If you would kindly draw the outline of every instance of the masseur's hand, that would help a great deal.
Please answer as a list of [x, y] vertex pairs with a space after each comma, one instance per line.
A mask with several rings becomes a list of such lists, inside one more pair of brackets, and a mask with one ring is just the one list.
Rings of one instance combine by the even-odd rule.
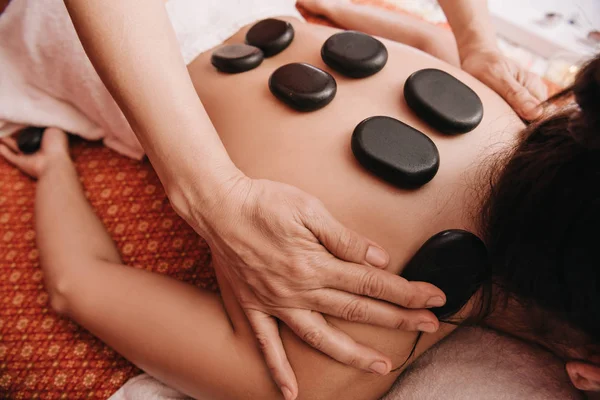
[[202, 214], [188, 216], [189, 221], [207, 240], [212, 250], [215, 266], [230, 283], [249, 320], [273, 377], [287, 399], [295, 398], [298, 392], [295, 376], [287, 359], [279, 333], [277, 319], [281, 320], [308, 344], [339, 361], [376, 374], [387, 374], [392, 367], [390, 357], [357, 343], [346, 334], [327, 323], [322, 313], [353, 321], [378, 325], [401, 330], [433, 332], [440, 326], [434, 315], [424, 308], [440, 306], [445, 302], [444, 293], [428, 283], [411, 282], [381, 269], [388, 264], [389, 257], [380, 247], [340, 224], [317, 199], [292, 186], [265, 180], [254, 180], [241, 176], [231, 180], [216, 197], [221, 200], [209, 209], [199, 210]]
[[462, 59], [461, 63], [463, 69], [500, 94], [519, 115], [526, 120], [532, 120], [538, 118], [543, 112], [539, 104], [547, 98], [547, 89], [540, 77], [522, 68], [515, 62], [501, 54], [499, 50], [493, 49], [474, 49], [468, 52]]

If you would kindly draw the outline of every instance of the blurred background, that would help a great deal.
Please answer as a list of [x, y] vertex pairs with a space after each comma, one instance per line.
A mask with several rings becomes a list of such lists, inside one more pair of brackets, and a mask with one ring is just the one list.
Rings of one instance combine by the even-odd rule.
[[[499, 45], [506, 54], [527, 68], [560, 86], [565, 86], [571, 83], [582, 62], [600, 51], [600, 0], [487, 0], [499, 39]], [[420, 16], [429, 21], [439, 23], [445, 22], [445, 18], [436, 0], [385, 0], [386, 3]]]

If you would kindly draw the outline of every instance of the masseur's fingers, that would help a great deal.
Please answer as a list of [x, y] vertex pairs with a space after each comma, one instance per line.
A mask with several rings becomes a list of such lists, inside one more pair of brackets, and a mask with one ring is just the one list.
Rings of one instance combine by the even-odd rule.
[[538, 75], [527, 71], [524, 78], [523, 84], [532, 95], [542, 102], [548, 98], [548, 88], [544, 82], [540, 79]]
[[526, 70], [512, 60], [506, 57], [495, 48], [474, 48], [462, 58], [462, 68], [502, 96], [509, 104], [523, 119], [532, 120], [540, 117], [543, 111], [539, 104], [546, 99], [547, 90], [542, 80], [536, 75]]
[[527, 120], [533, 120], [539, 117], [542, 113], [540, 106], [541, 101], [536, 97], [521, 83], [514, 77], [508, 74], [505, 74], [494, 81], [496, 87], [491, 87], [504, 97], [504, 98], [519, 115]]
[[252, 328], [255, 333], [259, 347], [264, 355], [266, 363], [270, 371], [272, 377], [284, 396], [285, 400], [292, 400], [296, 398], [298, 394], [297, 380], [290, 364], [287, 358], [279, 332], [277, 321], [271, 316], [260, 311], [245, 309], [246, 315]]
[[291, 309], [280, 317], [299, 337], [312, 347], [324, 353], [334, 359], [342, 363], [350, 366], [382, 375], [389, 373], [391, 369], [391, 359], [379, 352], [356, 342], [350, 336], [328, 323], [321, 314], [309, 310]]
[[386, 251], [367, 239], [353, 231], [345, 227], [329, 213], [322, 203], [316, 201], [311, 206], [310, 211], [301, 216], [305, 225], [325, 247], [330, 253], [343, 260], [360, 264], [367, 263], [378, 268], [385, 268], [389, 262], [389, 256]]
[[331, 289], [323, 289], [313, 292], [311, 306], [317, 311], [349, 321], [379, 326], [406, 331], [419, 331], [431, 333], [437, 331], [439, 324], [438, 320], [430, 311], [421, 309], [415, 310], [400, 308], [389, 303], [375, 300], [366, 297], [349, 294], [349, 293]]
[[406, 308], [425, 308], [440, 307], [445, 304], [445, 295], [440, 289], [428, 283], [422, 282], [410, 282], [399, 276], [386, 271], [362, 265], [349, 263], [337, 260], [332, 260], [324, 267], [327, 273], [323, 275], [326, 280], [325, 285], [330, 288], [387, 301]]

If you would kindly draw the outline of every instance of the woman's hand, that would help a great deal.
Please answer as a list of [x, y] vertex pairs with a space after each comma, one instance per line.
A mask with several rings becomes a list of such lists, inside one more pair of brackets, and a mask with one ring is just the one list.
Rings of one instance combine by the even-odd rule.
[[390, 357], [357, 343], [344, 333], [327, 323], [322, 314], [331, 315], [351, 321], [373, 324], [403, 330], [432, 332], [438, 329], [439, 323], [433, 314], [424, 308], [444, 305], [445, 297], [440, 290], [427, 283], [411, 282], [381, 269], [387, 265], [389, 257], [380, 247], [340, 224], [317, 199], [291, 186], [266, 180], [252, 180], [242, 175], [229, 181], [218, 197], [222, 201], [208, 210], [198, 210], [188, 214], [188, 220], [208, 242], [211, 248], [215, 266], [228, 280], [249, 320], [273, 377], [287, 399], [295, 398], [298, 392], [296, 380], [285, 353], [279, 333], [277, 319], [281, 320], [308, 344], [343, 363], [380, 374], [386, 374], [392, 369]]
[[540, 77], [520, 67], [517, 63], [501, 54], [498, 49], [482, 49], [474, 48], [461, 58], [462, 69], [469, 73], [501, 95], [520, 116], [527, 120], [534, 120], [542, 114], [540, 103], [547, 98], [547, 88]]
[[66, 133], [56, 128], [47, 128], [44, 132], [40, 149], [36, 153], [29, 155], [24, 154], [20, 151], [14, 138], [10, 137], [0, 139], [0, 155], [8, 162], [19, 169], [24, 173], [36, 180], [55, 163], [61, 162], [66, 160], [70, 161], [68, 146], [68, 138]]

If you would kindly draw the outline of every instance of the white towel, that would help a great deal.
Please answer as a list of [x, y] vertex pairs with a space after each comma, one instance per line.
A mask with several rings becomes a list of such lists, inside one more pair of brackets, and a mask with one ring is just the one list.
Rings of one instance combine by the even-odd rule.
[[62, 0], [12, 0], [0, 18], [0, 136], [6, 136], [25, 126], [57, 127], [90, 140], [104, 139], [106, 145], [127, 156], [141, 158], [144, 153], [125, 118], [96, 73], [80, 44], [69, 16]]
[[[57, 127], [90, 140], [103, 140], [107, 146], [129, 157], [141, 159], [144, 152], [123, 114], [100, 79], [86, 55], [76, 33], [65, 6], [63, 0], [12, 0], [0, 18], [0, 137], [10, 135], [26, 126]], [[178, 39], [185, 62], [189, 63], [199, 54], [221, 43], [234, 34], [242, 27], [259, 19], [278, 16], [301, 17], [295, 7], [295, 0], [171, 0], [165, 5]]]

